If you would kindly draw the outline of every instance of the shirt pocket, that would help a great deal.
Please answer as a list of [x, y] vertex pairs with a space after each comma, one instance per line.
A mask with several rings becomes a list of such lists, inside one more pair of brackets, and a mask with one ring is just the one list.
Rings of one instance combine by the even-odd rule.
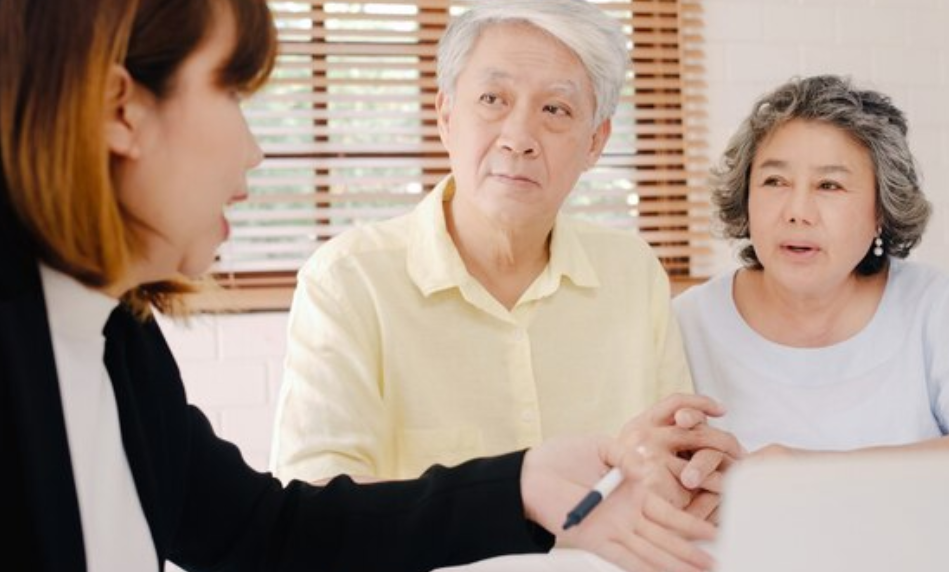
[[417, 477], [434, 464], [453, 466], [474, 458], [484, 455], [483, 435], [478, 428], [469, 426], [462, 427], [448, 427], [425, 429], [404, 429], [399, 431], [397, 465], [400, 478], [412, 478]]

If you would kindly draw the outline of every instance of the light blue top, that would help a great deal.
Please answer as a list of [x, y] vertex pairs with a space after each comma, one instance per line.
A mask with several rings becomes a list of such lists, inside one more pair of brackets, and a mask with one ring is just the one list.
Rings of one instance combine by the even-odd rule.
[[674, 303], [697, 392], [714, 397], [724, 403], [729, 413], [716, 425], [733, 432], [750, 451], [771, 443], [818, 450], [844, 450], [877, 445], [910, 443], [949, 434], [949, 277], [932, 268], [916, 263], [892, 260], [885, 292], [873, 318], [858, 334], [842, 342], [822, 348], [794, 348], [771, 342], [752, 329], [739, 314], [732, 297], [734, 272], [723, 274], [678, 296]]

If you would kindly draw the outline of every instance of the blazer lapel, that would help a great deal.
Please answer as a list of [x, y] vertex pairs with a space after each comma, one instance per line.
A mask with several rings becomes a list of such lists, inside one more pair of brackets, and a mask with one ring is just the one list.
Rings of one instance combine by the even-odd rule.
[[42, 553], [39, 557], [45, 570], [66, 571], [83, 571], [85, 560], [82, 530], [60, 394], [42, 290], [39, 284], [38, 271], [34, 265], [32, 278], [36, 283], [36, 288], [29, 288], [16, 297], [0, 300], [0, 362], [11, 400], [8, 411], [13, 417], [18, 456], [13, 461], [14, 470], [22, 471], [26, 491], [7, 491], [7, 494], [24, 494], [31, 513], [28, 517], [36, 528], [35, 537]]

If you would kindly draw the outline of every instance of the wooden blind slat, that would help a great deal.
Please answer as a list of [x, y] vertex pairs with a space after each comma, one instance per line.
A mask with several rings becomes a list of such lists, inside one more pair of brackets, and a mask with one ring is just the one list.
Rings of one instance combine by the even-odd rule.
[[[280, 33], [280, 52], [272, 83], [244, 105], [246, 115], [265, 152], [265, 161], [250, 176], [251, 198], [231, 212], [232, 238], [222, 247], [216, 269], [228, 286], [258, 292], [293, 286], [293, 272], [320, 244], [351, 227], [408, 212], [451, 168], [439, 139], [434, 109], [436, 44], [452, 14], [471, 5], [471, 1], [445, 0], [334, 2], [307, 0], [273, 3]], [[697, 0], [635, 0], [596, 2], [621, 22], [630, 40], [630, 75], [613, 119], [613, 136], [596, 167], [585, 173], [563, 209], [613, 226], [635, 229], [653, 246], [672, 276], [691, 276], [694, 258], [706, 255], [711, 214], [704, 184], [707, 170], [702, 41], [702, 10]]]

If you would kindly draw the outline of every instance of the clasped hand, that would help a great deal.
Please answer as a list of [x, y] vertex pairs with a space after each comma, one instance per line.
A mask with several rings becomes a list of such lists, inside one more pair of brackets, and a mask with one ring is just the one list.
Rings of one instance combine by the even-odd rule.
[[[710, 569], [715, 562], [695, 541], [713, 541], [716, 530], [714, 520], [724, 471], [745, 453], [732, 435], [708, 426], [707, 418], [723, 415], [724, 411], [719, 404], [704, 396], [677, 394], [663, 400], [628, 423], [617, 439], [586, 437], [551, 440], [527, 452], [522, 475], [522, 488], [527, 516], [557, 535], [563, 543], [593, 552], [625, 569], [640, 572], [696, 572]], [[619, 466], [625, 475], [622, 484], [579, 525], [567, 531], [561, 531], [564, 517], [571, 508], [608, 469]]]

